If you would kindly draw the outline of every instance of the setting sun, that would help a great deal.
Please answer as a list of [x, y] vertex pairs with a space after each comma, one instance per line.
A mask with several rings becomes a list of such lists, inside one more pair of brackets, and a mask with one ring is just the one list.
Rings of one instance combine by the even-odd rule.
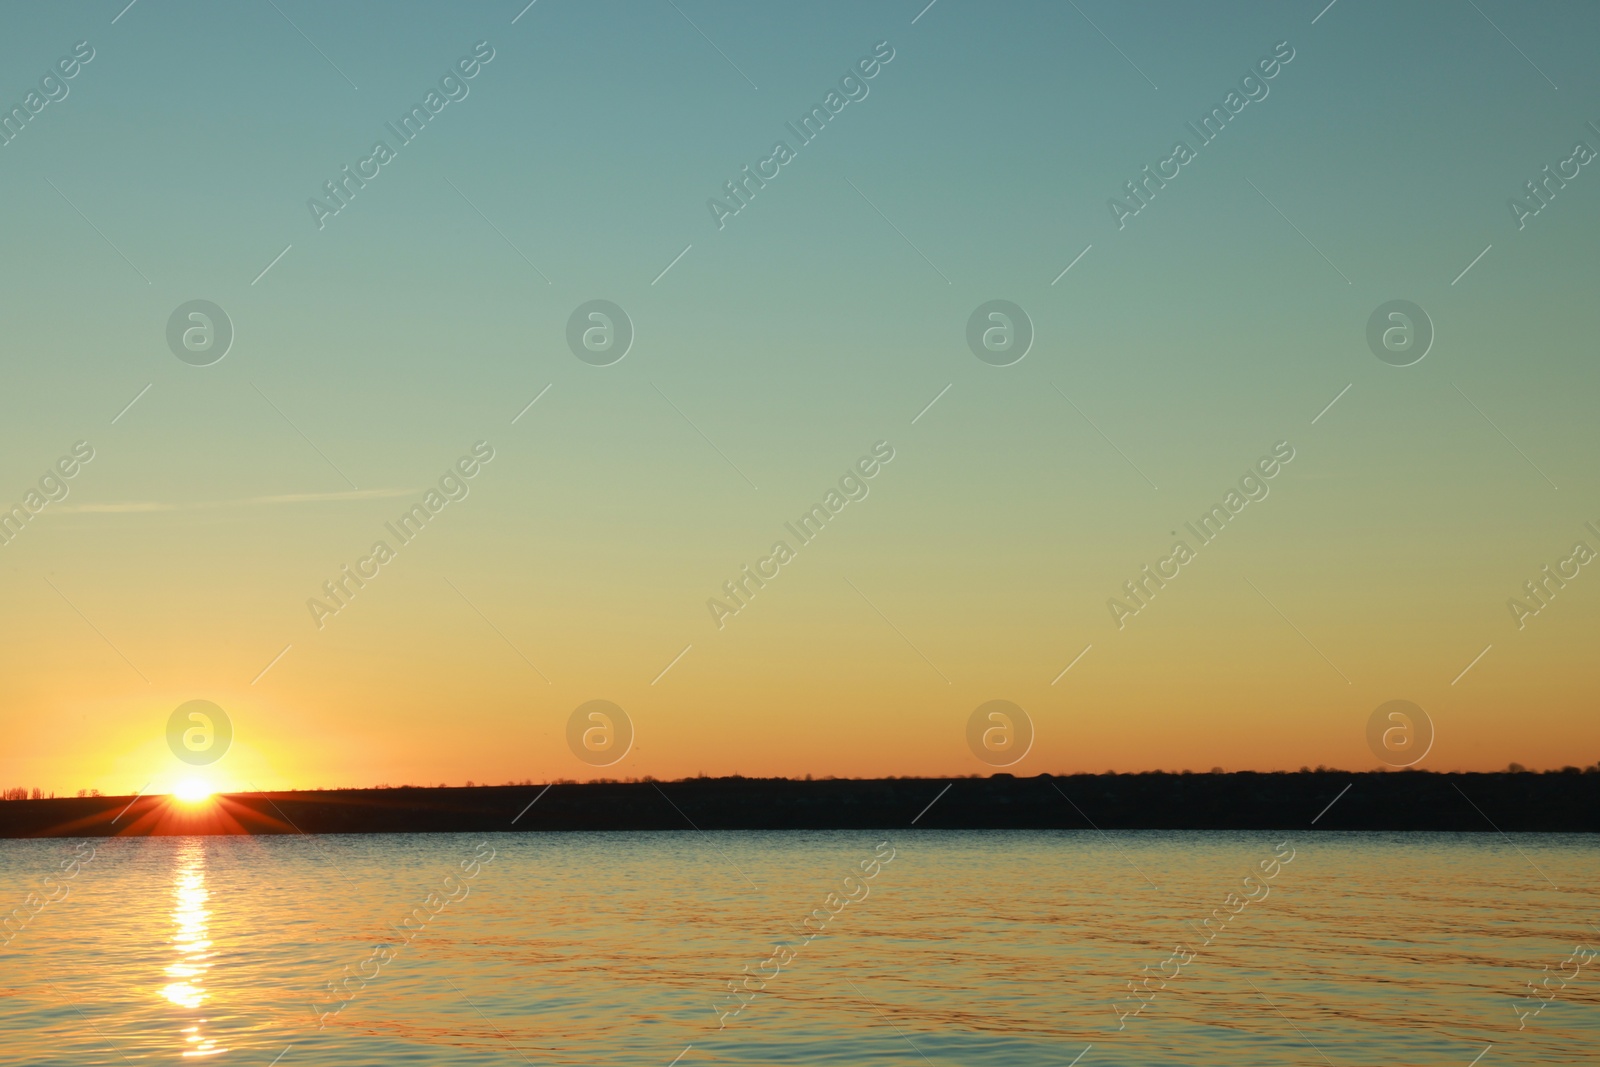
[[173, 797], [183, 802], [192, 804], [203, 802], [212, 796], [213, 791], [210, 785], [202, 780], [194, 779], [188, 779], [177, 784], [173, 789], [172, 793]]

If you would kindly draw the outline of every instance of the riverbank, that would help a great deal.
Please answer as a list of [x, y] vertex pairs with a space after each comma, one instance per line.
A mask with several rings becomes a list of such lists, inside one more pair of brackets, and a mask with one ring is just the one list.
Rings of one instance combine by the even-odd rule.
[[1356, 830], [1594, 832], [1600, 829], [1600, 772], [1542, 773], [1323, 772], [1190, 774], [1163, 773], [937, 779], [817, 780], [698, 778], [683, 781], [421, 788], [352, 789], [221, 794], [197, 805], [164, 796], [64, 798], [0, 802], [0, 838], [139, 835], [648, 830], [931, 829]]

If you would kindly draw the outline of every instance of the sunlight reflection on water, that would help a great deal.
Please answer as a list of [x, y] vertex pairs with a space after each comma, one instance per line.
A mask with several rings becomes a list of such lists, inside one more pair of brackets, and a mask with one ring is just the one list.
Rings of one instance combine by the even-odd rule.
[[[212, 941], [208, 938], [209, 896], [205, 881], [206, 850], [202, 839], [185, 839], [179, 856], [174, 879], [172, 919], [175, 929], [170, 939], [178, 958], [165, 968], [165, 976], [173, 980], [160, 991], [172, 1005], [195, 1012], [209, 999], [204, 980], [212, 965]], [[182, 1053], [185, 1058], [212, 1056], [229, 1051], [207, 1036], [203, 1029], [206, 1019], [196, 1014], [190, 1025], [180, 1028], [184, 1035]]]

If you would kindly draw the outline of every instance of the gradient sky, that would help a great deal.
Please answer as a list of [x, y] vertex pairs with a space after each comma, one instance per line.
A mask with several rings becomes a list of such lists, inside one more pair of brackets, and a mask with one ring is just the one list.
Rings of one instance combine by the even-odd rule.
[[[936, 2], [769, 4], [539, 1], [473, 5], [138, 2], [8, 8], [0, 17], [0, 104], [10, 109], [81, 39], [96, 56], [0, 155], [4, 367], [0, 401], [0, 502], [14, 503], [79, 439], [97, 456], [0, 555], [0, 784], [132, 792], [187, 776], [163, 739], [167, 715], [187, 699], [216, 701], [234, 720], [234, 749], [206, 773], [224, 788], [715, 774], [949, 775], [989, 771], [965, 748], [966, 717], [984, 700], [1015, 700], [1034, 718], [1036, 745], [1012, 772], [1376, 766], [1364, 726], [1383, 701], [1415, 700], [1437, 725], [1428, 768], [1552, 767], [1600, 759], [1599, 572], [1588, 568], [1519, 632], [1505, 603], [1599, 522], [1593, 281], [1600, 173], [1590, 164], [1519, 232], [1506, 201], [1581, 139], [1600, 149], [1594, 6], [1335, 4], [1205, 4]], [[897, 451], [869, 489], [719, 632], [705, 604], [880, 439]], [[497, 451], [470, 488], [320, 631], [305, 604], [480, 439]], [[1281, 440], [1296, 458], [1139, 616], [1119, 631], [1105, 603]], [[319, 232], [305, 204], [482, 40], [496, 51], [469, 88]], [[896, 57], [720, 232], [705, 204], [885, 39]], [[1283, 40], [1296, 58], [1121, 231], [1106, 205]], [[638, 733], [628, 758], [595, 772], [566, 749], [568, 713], [595, 697], [622, 705]], [[1396, 297], [1421, 303], [1437, 329], [1426, 360], [1395, 369], [1366, 349], [1367, 316]], [[966, 349], [967, 315], [995, 297], [1023, 306], [1038, 337], [1020, 364], [993, 368]], [[638, 337], [620, 364], [594, 368], [566, 349], [567, 316], [594, 297], [626, 308]], [[167, 350], [166, 318], [192, 298], [220, 303], [237, 331], [225, 360], [194, 368]]]

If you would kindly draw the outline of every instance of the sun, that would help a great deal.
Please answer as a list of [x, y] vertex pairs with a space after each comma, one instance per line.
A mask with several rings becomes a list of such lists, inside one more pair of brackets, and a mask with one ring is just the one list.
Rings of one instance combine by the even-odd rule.
[[214, 794], [210, 784], [198, 779], [187, 779], [178, 783], [172, 790], [172, 795], [178, 800], [191, 804], [197, 804], [207, 800]]

